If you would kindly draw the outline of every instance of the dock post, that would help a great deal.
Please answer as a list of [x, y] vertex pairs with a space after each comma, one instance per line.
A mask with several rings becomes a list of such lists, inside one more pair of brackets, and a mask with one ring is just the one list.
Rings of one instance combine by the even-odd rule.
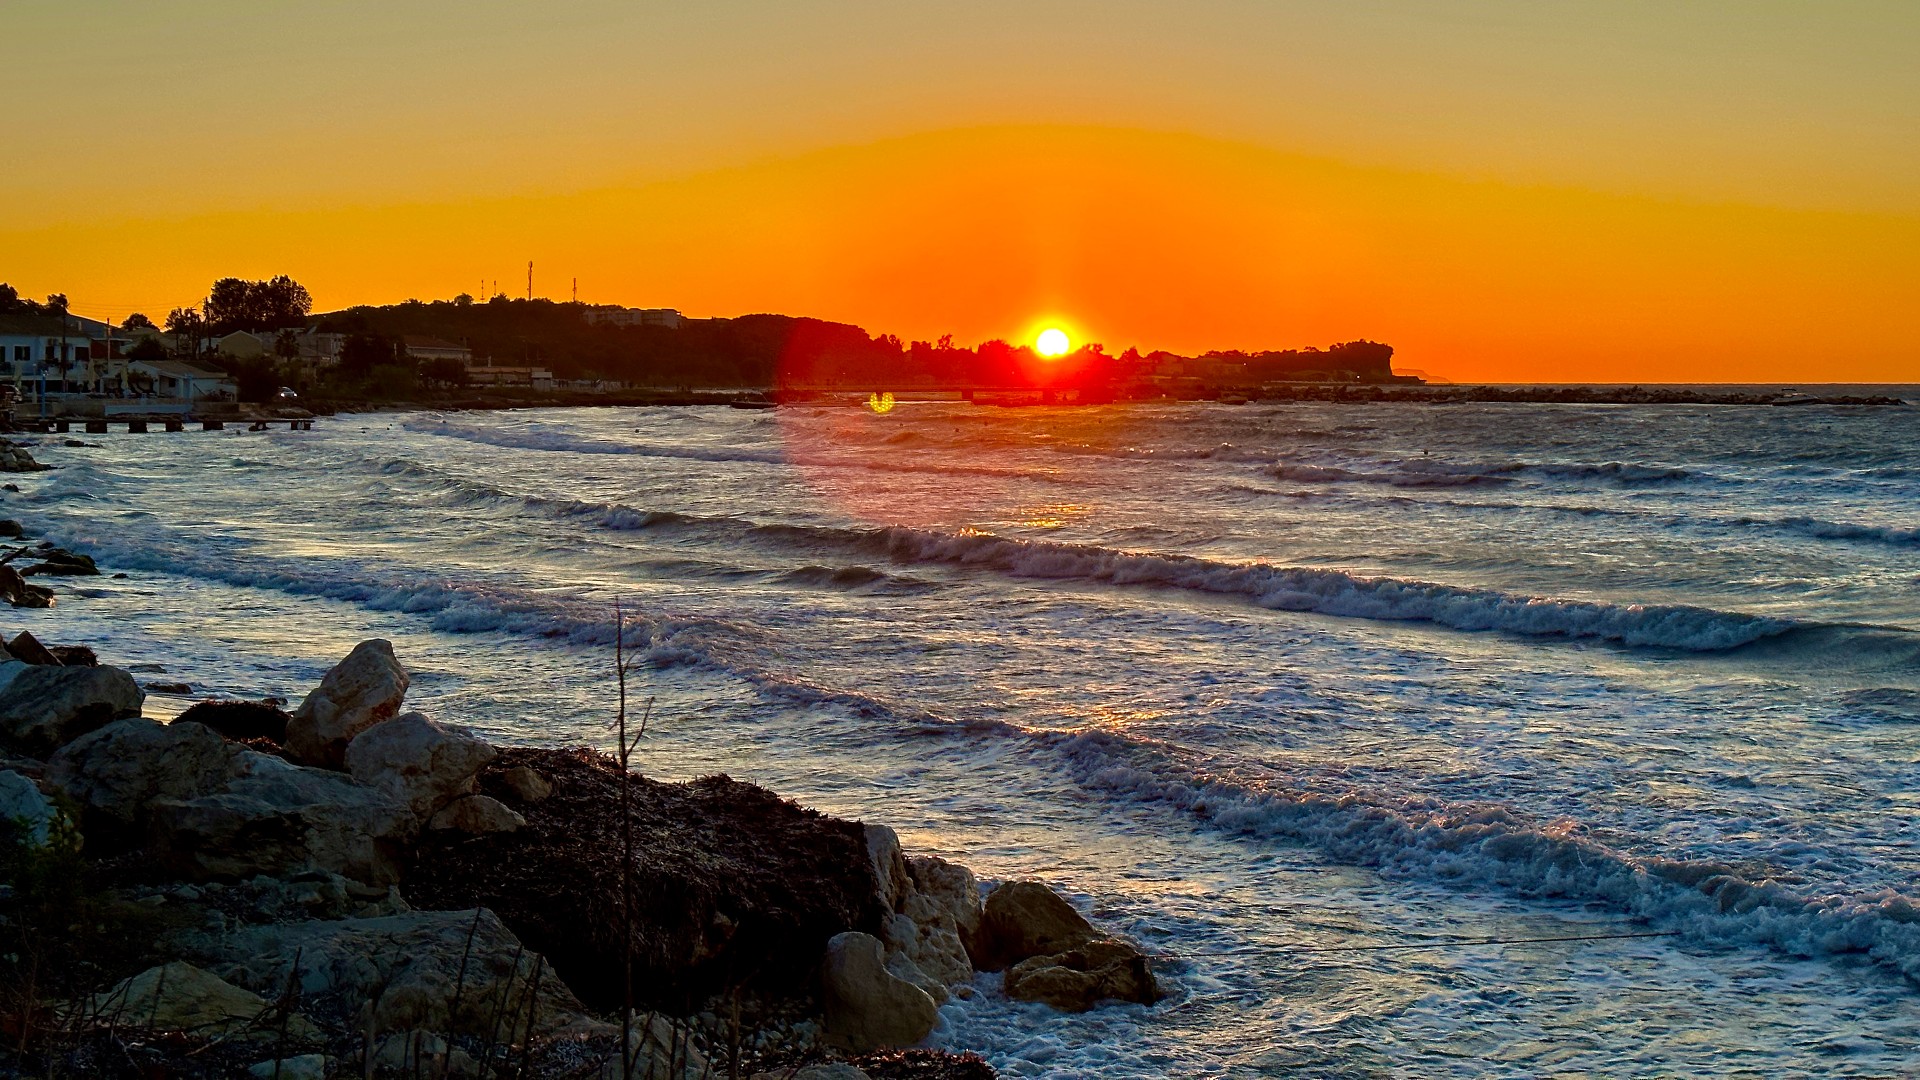
[[87, 420], [85, 423], [85, 432], [89, 434], [106, 434], [108, 430], [107, 424], [105, 420]]
[[177, 419], [168, 419], [164, 421], [164, 430], [168, 432], [180, 432], [184, 430], [184, 421]]
[[217, 420], [208, 420], [202, 422], [202, 431], [217, 431], [224, 430], [224, 422]]
[[62, 419], [54, 422], [54, 428], [55, 432], [64, 434], [70, 432], [70, 421]]
[[144, 420], [127, 420], [129, 434], [140, 433], [146, 433], [148, 430], [148, 422]]

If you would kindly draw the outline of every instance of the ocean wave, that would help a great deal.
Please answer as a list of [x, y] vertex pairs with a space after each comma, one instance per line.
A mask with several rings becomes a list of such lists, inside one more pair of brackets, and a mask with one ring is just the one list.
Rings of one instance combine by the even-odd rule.
[[1503, 805], [1454, 805], [1435, 800], [1319, 788], [1308, 782], [1233, 778], [1189, 750], [1105, 732], [1050, 736], [1084, 786], [1136, 801], [1166, 805], [1228, 833], [1305, 843], [1342, 862], [1443, 882], [1491, 885], [1523, 895], [1602, 903], [1626, 914], [1709, 942], [1749, 942], [1807, 958], [1862, 953], [1920, 984], [1920, 898], [1892, 890], [1814, 895], [1796, 890], [1743, 864], [1635, 854], [1589, 837], [1569, 822], [1539, 823]]
[[1278, 479], [1307, 483], [1358, 483], [1405, 487], [1446, 487], [1513, 484], [1523, 477], [1580, 483], [1601, 482], [1624, 487], [1697, 480], [1700, 475], [1684, 469], [1616, 462], [1595, 463], [1453, 462], [1440, 459], [1412, 458], [1356, 466], [1279, 462], [1266, 470]]
[[1896, 546], [1920, 546], [1920, 527], [1906, 528], [1891, 526], [1859, 525], [1800, 516], [1778, 519], [1767, 519], [1747, 517], [1735, 519], [1738, 524], [1774, 527], [1819, 539], [1868, 542]]
[[529, 427], [473, 426], [432, 419], [408, 419], [400, 424], [407, 431], [503, 448], [586, 454], [640, 456], [717, 462], [784, 463], [787, 459], [783, 453], [732, 448], [708, 448], [610, 441], [558, 431]]

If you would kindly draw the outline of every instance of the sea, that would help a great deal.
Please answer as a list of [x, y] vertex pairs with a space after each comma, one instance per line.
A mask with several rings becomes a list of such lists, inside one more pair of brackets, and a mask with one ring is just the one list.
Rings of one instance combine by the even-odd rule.
[[652, 706], [636, 766], [664, 780], [727, 773], [830, 813], [893, 826], [909, 849], [963, 861], [985, 880], [1039, 878], [1153, 954], [1166, 999], [1069, 1015], [1005, 998], [993, 974], [945, 1006], [932, 1045], [980, 1052], [1007, 1077], [1913, 1076], [1920, 1065], [1920, 408], [1358, 403], [1138, 404], [1075, 408], [901, 402], [884, 414], [857, 404], [342, 414], [311, 429], [29, 437], [49, 471], [12, 477], [0, 514], [100, 562], [103, 577], [59, 579], [55, 610], [9, 612], [5, 629], [93, 647], [148, 682], [188, 682], [192, 695], [151, 694], [148, 713], [165, 716], [206, 695], [297, 700], [358, 640], [387, 637], [415, 677], [409, 705], [510, 743], [611, 746], [616, 611], [641, 659], [630, 692]]

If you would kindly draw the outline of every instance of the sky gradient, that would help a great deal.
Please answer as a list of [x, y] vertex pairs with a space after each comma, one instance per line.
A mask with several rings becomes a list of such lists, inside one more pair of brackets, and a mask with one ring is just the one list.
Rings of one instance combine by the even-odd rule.
[[295, 275], [325, 308], [499, 288], [520, 296], [531, 258], [539, 294], [647, 306], [674, 306], [696, 316], [775, 311], [840, 319], [908, 337], [1020, 337], [1049, 315], [1114, 348], [1286, 347], [1366, 336], [1396, 345], [1399, 364], [1463, 380], [1920, 381], [1912, 299], [1920, 289], [1920, 4], [1867, 2], [1345, 2], [637, 4], [98, 2], [0, 5], [9, 166], [0, 172], [0, 276], [32, 296], [65, 290], [81, 313], [117, 316], [197, 301], [214, 276]]

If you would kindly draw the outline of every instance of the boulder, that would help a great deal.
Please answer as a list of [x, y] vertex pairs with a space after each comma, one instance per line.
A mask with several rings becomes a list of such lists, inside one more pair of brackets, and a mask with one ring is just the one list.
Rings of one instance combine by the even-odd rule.
[[915, 893], [906, 900], [909, 911], [882, 918], [880, 935], [887, 948], [890, 960], [895, 955], [902, 956], [943, 989], [933, 997], [944, 1001], [946, 987], [970, 983], [974, 970], [969, 956], [949, 915]]
[[23, 631], [6, 644], [6, 653], [13, 658], [29, 664], [53, 666], [64, 666], [59, 658], [45, 647], [30, 631]]
[[[231, 740], [238, 741], [265, 739], [276, 744], [284, 742], [290, 717], [285, 711], [265, 702], [233, 700], [207, 700], [195, 703], [179, 715], [174, 722], [200, 724]], [[191, 693], [191, 687], [186, 684], [153, 684], [147, 686], [156, 692]]]
[[0, 564], [0, 598], [12, 606], [24, 608], [50, 608], [54, 606], [54, 595], [51, 589], [27, 583], [18, 571], [10, 565]]
[[358, 781], [384, 790], [407, 803], [423, 820], [472, 790], [474, 775], [498, 753], [487, 742], [466, 732], [443, 726], [415, 711], [369, 728], [352, 738], [343, 760], [349, 773]]
[[376, 1070], [408, 1077], [457, 1078], [479, 1078], [482, 1072], [480, 1063], [458, 1047], [450, 1047], [444, 1038], [432, 1032], [418, 1029], [391, 1035], [381, 1039], [373, 1057], [372, 1064]]
[[1085, 1012], [1102, 1000], [1116, 999], [1150, 1005], [1159, 999], [1158, 987], [1145, 956], [1131, 944], [1111, 938], [1099, 938], [1057, 954], [1027, 958], [1010, 968], [1005, 977], [1005, 991], [1012, 999], [1044, 1003], [1062, 1011]]
[[926, 906], [941, 911], [951, 918], [963, 941], [970, 942], [978, 933], [982, 917], [982, 902], [977, 878], [968, 867], [933, 856], [920, 855], [907, 858], [907, 867], [916, 893], [923, 898]]
[[515, 798], [524, 803], [537, 803], [549, 797], [553, 791], [553, 784], [537, 770], [526, 766], [519, 766], [504, 771], [501, 775], [502, 782]]
[[18, 539], [24, 535], [23, 528], [19, 521], [11, 519], [0, 519], [0, 538]]
[[295, 765], [275, 756], [238, 748], [233, 777], [217, 792], [190, 798], [161, 798], [151, 804], [150, 838], [153, 850], [177, 872], [197, 879], [229, 879], [321, 869], [374, 887], [395, 883], [418, 823], [409, 806], [388, 793], [356, 782], [341, 773]]
[[1101, 936], [1073, 906], [1039, 881], [1023, 880], [1001, 883], [986, 897], [973, 962], [980, 970], [997, 971], [1034, 956], [1048, 956], [1061, 953]]
[[855, 1066], [842, 1062], [832, 1062], [802, 1067], [796, 1071], [788, 1070], [755, 1073], [751, 1080], [870, 1080], [869, 1074]]
[[72, 667], [29, 664], [14, 660], [0, 663], [0, 741], [30, 753], [47, 753], [86, 733], [119, 719], [139, 715], [145, 696], [130, 674], [115, 667]]
[[[249, 1034], [262, 1039], [277, 1039], [281, 1017], [273, 1002], [189, 963], [175, 961], [149, 969], [126, 980], [90, 1002], [91, 1015], [115, 1018], [118, 1027], [161, 1031], [179, 1031], [195, 1036], [232, 1038]], [[320, 1036], [319, 1030], [298, 1013], [285, 1018], [288, 1037], [302, 1043]], [[276, 1001], [287, 985], [284, 976], [273, 992]]]
[[822, 995], [825, 1014], [825, 1032], [829, 1040], [857, 1054], [888, 1046], [909, 1046], [924, 1040], [938, 1020], [938, 1006], [923, 990], [887, 970], [882, 943], [876, 938], [860, 932], [846, 932], [829, 940], [822, 970]]
[[359, 643], [344, 660], [327, 672], [318, 688], [310, 693], [289, 720], [285, 743], [293, 759], [303, 764], [336, 769], [342, 767], [347, 746], [361, 731], [397, 716], [411, 677], [394, 655], [390, 641], [375, 639]]
[[88, 667], [98, 666], [98, 658], [89, 646], [52, 645], [47, 647], [47, 651], [63, 666]]
[[179, 945], [241, 986], [271, 995], [286, 987], [293, 959], [298, 954], [300, 997], [316, 1015], [358, 1016], [361, 1029], [370, 1018], [377, 1034], [421, 1030], [516, 1042], [528, 1035], [576, 1034], [606, 1036], [610, 1025], [590, 1018], [565, 984], [537, 953], [525, 949], [490, 910], [415, 912], [390, 916], [259, 925], [183, 939]]
[[485, 795], [471, 795], [457, 799], [434, 814], [428, 822], [428, 828], [439, 831], [454, 831], [476, 836], [515, 832], [526, 826], [526, 818], [499, 801]]
[[46, 776], [51, 787], [81, 806], [85, 829], [122, 847], [143, 840], [152, 804], [159, 798], [194, 798], [223, 789], [232, 776], [243, 751], [201, 725], [163, 724], [151, 719], [137, 718], [118, 721], [73, 740], [48, 761]]
[[889, 912], [898, 911], [912, 885], [898, 836], [890, 827], [868, 823], [864, 827], [869, 859], [875, 881], [876, 899], [883, 910]]
[[62, 817], [31, 779], [15, 771], [0, 771], [0, 821], [11, 822], [17, 838], [34, 847], [45, 847], [63, 823]]
[[97, 576], [100, 572], [91, 557], [54, 547], [46, 547], [38, 553], [41, 562], [26, 567], [20, 572], [24, 578], [39, 575], [58, 576]]

